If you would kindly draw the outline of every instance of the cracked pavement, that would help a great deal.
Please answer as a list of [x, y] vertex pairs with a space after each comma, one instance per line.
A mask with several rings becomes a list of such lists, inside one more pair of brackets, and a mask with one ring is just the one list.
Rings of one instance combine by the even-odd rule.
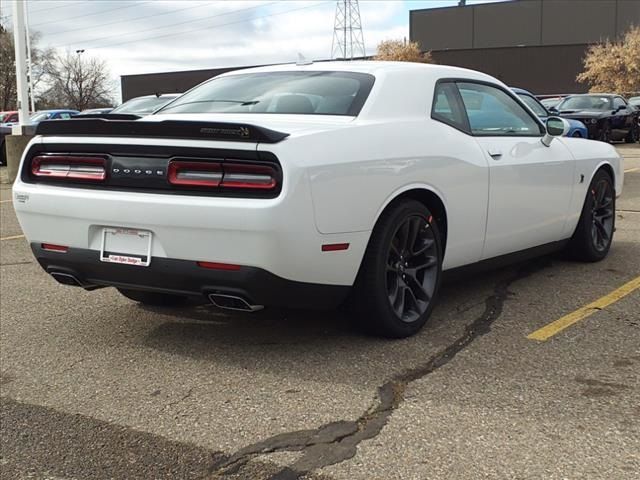
[[[534, 330], [606, 294], [640, 274], [640, 170], [626, 174], [624, 196], [618, 201], [617, 232], [610, 256], [599, 264], [579, 264], [556, 255], [446, 283], [429, 325], [415, 338], [393, 341], [370, 338], [353, 331], [343, 313], [267, 311], [254, 315], [230, 315], [201, 304], [173, 310], [140, 307], [109, 288], [91, 293], [58, 286], [36, 265], [24, 240], [3, 241], [0, 246], [0, 466], [1, 478], [118, 479], [178, 478], [183, 479], [403, 479], [548, 478], [633, 479], [640, 467], [640, 292], [633, 293], [541, 344], [525, 337]], [[0, 204], [1, 237], [21, 234], [10, 202]], [[640, 167], [640, 148], [623, 146], [627, 169]], [[0, 185], [0, 200], [10, 199], [9, 185]]]

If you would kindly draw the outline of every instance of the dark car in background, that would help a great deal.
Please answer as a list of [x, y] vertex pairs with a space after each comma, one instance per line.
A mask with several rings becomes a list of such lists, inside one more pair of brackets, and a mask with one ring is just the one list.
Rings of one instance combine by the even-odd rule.
[[110, 114], [127, 114], [143, 116], [152, 114], [154, 112], [167, 104], [171, 101], [182, 95], [180, 92], [175, 94], [160, 94], [137, 97], [129, 100], [125, 102], [111, 111]]
[[565, 118], [579, 120], [588, 128], [589, 138], [607, 142], [623, 140], [629, 143], [637, 142], [640, 134], [638, 123], [638, 117], [640, 113], [636, 108], [628, 103], [622, 96], [614, 94], [582, 94], [568, 96], [556, 107], [549, 109], [551, 113]]
[[47, 120], [51, 120], [68, 119], [73, 117], [80, 113], [78, 110], [62, 109], [53, 109], [51, 110], [44, 110], [38, 111], [30, 117], [30, 121], [32, 124], [36, 124], [42, 121]]
[[[542, 121], [546, 123], [548, 117], [552, 116], [550, 113], [538, 99], [530, 92], [521, 88], [511, 87], [511, 89]], [[567, 119], [570, 125], [570, 129], [565, 136], [577, 138], [588, 138], [588, 131], [585, 125], [580, 121], [571, 119]]]

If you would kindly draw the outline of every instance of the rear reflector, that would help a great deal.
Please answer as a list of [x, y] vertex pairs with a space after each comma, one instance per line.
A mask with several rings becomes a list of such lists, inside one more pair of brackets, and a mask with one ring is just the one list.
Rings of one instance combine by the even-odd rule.
[[277, 171], [272, 167], [268, 165], [243, 164], [237, 163], [197, 162], [175, 160], [169, 163], [168, 172], [168, 180], [170, 184], [180, 186], [207, 187], [218, 187], [228, 189], [242, 189], [273, 190], [277, 185]]
[[339, 243], [337, 244], [326, 244], [322, 245], [322, 251], [326, 252], [329, 251], [337, 251], [346, 250], [348, 249], [350, 244], [348, 243]]
[[37, 177], [46, 177], [60, 179], [70, 179], [100, 182], [104, 181], [106, 177], [106, 159], [101, 157], [73, 156], [69, 155], [41, 155], [33, 158], [31, 162], [31, 173]]
[[69, 247], [67, 246], [58, 245], [46, 243], [42, 243], [41, 246], [43, 250], [47, 251], [63, 253], [67, 253]]
[[198, 260], [197, 265], [203, 268], [218, 270], [231, 271], [239, 271], [242, 267], [239, 265], [213, 262], [199, 261]]

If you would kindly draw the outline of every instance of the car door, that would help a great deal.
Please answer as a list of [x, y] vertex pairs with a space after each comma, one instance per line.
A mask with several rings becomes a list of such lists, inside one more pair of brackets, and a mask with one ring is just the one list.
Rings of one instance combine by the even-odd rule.
[[486, 234], [482, 258], [486, 259], [557, 241], [562, 239], [573, 189], [575, 162], [570, 152], [561, 140], [554, 140], [548, 148], [541, 141], [545, 127], [513, 94], [500, 86], [481, 82], [462, 81], [457, 83], [468, 118], [470, 130], [485, 154], [489, 163], [489, 201]]
[[620, 97], [613, 97], [613, 114], [611, 118], [611, 127], [613, 138], [618, 139], [625, 137], [629, 132], [632, 127], [633, 120], [632, 109], [629, 107], [624, 99]]

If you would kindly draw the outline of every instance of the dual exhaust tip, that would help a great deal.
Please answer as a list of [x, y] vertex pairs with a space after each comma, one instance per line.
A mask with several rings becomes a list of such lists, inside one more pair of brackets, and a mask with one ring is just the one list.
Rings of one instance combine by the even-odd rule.
[[244, 298], [236, 295], [217, 293], [212, 293], [208, 295], [208, 297], [212, 304], [219, 308], [229, 310], [249, 312], [255, 312], [263, 309], [264, 305], [255, 305], [250, 303]]
[[[212, 293], [208, 295], [208, 297], [211, 303], [219, 308], [229, 310], [249, 312], [255, 312], [263, 309], [264, 305], [258, 305], [252, 304], [242, 297], [237, 295], [218, 293]], [[51, 276], [60, 283], [66, 285], [86, 288], [88, 287], [78, 280], [73, 274], [62, 272], [55, 272], [50, 272]]]

